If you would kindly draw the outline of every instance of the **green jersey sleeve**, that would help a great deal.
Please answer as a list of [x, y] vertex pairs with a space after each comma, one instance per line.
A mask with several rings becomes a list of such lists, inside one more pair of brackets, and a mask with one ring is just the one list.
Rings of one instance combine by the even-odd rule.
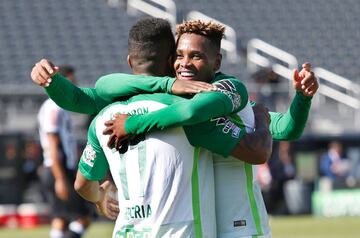
[[218, 90], [213, 92], [207, 92], [196, 94], [192, 99], [180, 101], [160, 110], [147, 114], [130, 116], [125, 123], [125, 131], [129, 134], [136, 135], [154, 130], [162, 130], [171, 127], [191, 125], [209, 120], [209, 119], [230, 114], [239, 111], [246, 106], [248, 100], [248, 96], [246, 88], [240, 81], [233, 79], [223, 79], [213, 83], [217, 86]]
[[80, 113], [92, 115], [96, 114], [104, 107], [109, 104], [109, 102], [99, 97], [96, 92], [94, 88], [80, 88], [75, 85], [59, 73], [56, 73], [52, 78], [52, 82], [49, 86], [45, 88], [46, 92], [51, 99], [58, 105], [62, 108], [66, 110]]
[[301, 92], [297, 92], [292, 102], [290, 107], [285, 114], [281, 113], [274, 112], [270, 112], [270, 117], [271, 121], [269, 127], [271, 133], [274, 140], [294, 140], [299, 138], [302, 134], [306, 125], [310, 109], [312, 97], [304, 96]]
[[98, 181], [103, 179], [108, 171], [109, 167], [107, 160], [96, 135], [96, 129], [95, 127], [96, 117], [92, 122], [89, 128], [88, 133], [88, 141], [86, 146], [80, 159], [78, 168], [81, 173], [86, 179], [94, 181]]
[[105, 100], [110, 101], [114, 101], [115, 99], [120, 97], [131, 96], [143, 93], [167, 92], [171, 92], [171, 88], [174, 82], [175, 82], [175, 78], [169, 77], [160, 77], [141, 75], [135, 75], [129, 74], [118, 73], [114, 74], [110, 74], [102, 77], [97, 81], [95, 86], [97, 94]]
[[189, 141], [192, 146], [197, 146], [202, 147], [210, 151], [221, 155], [225, 157], [229, 156], [233, 150], [237, 145], [246, 133], [245, 129], [238, 127], [234, 121], [229, 117], [219, 117], [209, 121], [189, 126], [183, 126], [184, 130]]

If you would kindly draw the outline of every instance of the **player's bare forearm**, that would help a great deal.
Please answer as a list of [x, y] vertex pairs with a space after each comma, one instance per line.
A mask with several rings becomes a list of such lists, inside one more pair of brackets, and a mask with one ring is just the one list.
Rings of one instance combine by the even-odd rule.
[[255, 121], [256, 125], [255, 132], [245, 135], [241, 141], [240, 141], [232, 152], [231, 155], [247, 163], [252, 164], [260, 164], [265, 163], [270, 156], [272, 152], [272, 138], [271, 134], [269, 130], [269, 116], [267, 110], [265, 111], [263, 107], [262, 109], [255, 114]]
[[92, 181], [88, 180], [83, 176], [79, 170], [78, 171], [76, 177], [75, 183], [74, 184], [74, 188], [79, 195], [85, 199], [91, 202], [96, 203], [101, 200], [103, 195], [98, 181]]

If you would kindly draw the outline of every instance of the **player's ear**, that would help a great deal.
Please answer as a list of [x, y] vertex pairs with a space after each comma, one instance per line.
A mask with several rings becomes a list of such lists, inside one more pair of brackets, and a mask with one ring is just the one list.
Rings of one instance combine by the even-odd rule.
[[214, 68], [214, 72], [218, 71], [220, 68], [221, 67], [222, 55], [221, 53], [217, 53], [215, 60]]
[[132, 68], [132, 64], [130, 55], [127, 55], [127, 62], [130, 68]]

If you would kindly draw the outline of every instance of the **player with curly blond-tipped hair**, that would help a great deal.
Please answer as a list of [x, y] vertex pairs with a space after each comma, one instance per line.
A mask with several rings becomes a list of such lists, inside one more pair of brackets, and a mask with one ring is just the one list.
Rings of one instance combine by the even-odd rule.
[[214, 46], [218, 47], [217, 50], [220, 50], [220, 46], [222, 38], [224, 37], [225, 28], [226, 27], [222, 25], [211, 21], [207, 22], [204, 22], [200, 20], [194, 20], [190, 21], [185, 21], [181, 24], [177, 25], [176, 30], [176, 35], [178, 39], [182, 34], [189, 33], [191, 33], [204, 36], [206, 37], [214, 43]]
[[[257, 236], [270, 237], [271, 233], [268, 222], [267, 214], [261, 193], [260, 187], [255, 179], [256, 170], [256, 166], [244, 162], [231, 157], [226, 158], [215, 153], [213, 156], [215, 184], [215, 194], [217, 225], [217, 237], [248, 237]], [[177, 40], [177, 44], [176, 57], [174, 65], [177, 79], [190, 80], [211, 81], [219, 67], [221, 62], [220, 45], [225, 29], [222, 25], [212, 22], [205, 22], [198, 20], [190, 20], [178, 25], [176, 30]], [[238, 125], [244, 130], [251, 132], [254, 126], [254, 115], [249, 103], [248, 110], [243, 110], [237, 114], [238, 120]], [[207, 62], [209, 67], [207, 77], [200, 74], [198, 69], [205, 67], [201, 62]], [[221, 86], [226, 88], [226, 84]]]

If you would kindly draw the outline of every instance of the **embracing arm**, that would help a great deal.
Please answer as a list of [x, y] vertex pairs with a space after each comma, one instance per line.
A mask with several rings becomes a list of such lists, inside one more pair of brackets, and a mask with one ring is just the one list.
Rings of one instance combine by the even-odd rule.
[[251, 133], [246, 133], [245, 129], [237, 126], [235, 122], [238, 120], [232, 118], [234, 116], [216, 118], [206, 122], [194, 125], [184, 127], [184, 130], [190, 143], [194, 146], [199, 146], [226, 157], [230, 155], [238, 159], [251, 164], [260, 164], [266, 162], [272, 151], [272, 140], [271, 135], [268, 129], [269, 121], [269, 116], [268, 111], [264, 106], [257, 105], [254, 110], [255, 114], [255, 122], [256, 124], [255, 131]]
[[272, 138], [269, 129], [269, 123], [270, 117], [266, 108], [262, 107], [255, 106], [254, 110], [255, 118], [255, 131], [252, 133], [245, 134], [243, 138], [239, 142], [233, 150], [232, 149], [231, 155], [236, 158], [250, 164], [263, 164], [268, 160], [271, 155], [272, 151]]
[[[218, 91], [201, 93], [197, 94], [190, 100], [182, 100], [167, 107], [151, 113], [142, 115], [134, 115], [129, 117], [125, 122], [125, 133], [132, 135], [136, 135], [154, 130], [162, 130], [166, 128], [186, 125], [190, 125], [206, 121], [212, 118], [230, 114], [230, 113], [237, 112], [243, 108], [244, 108], [248, 100], [248, 96], [246, 88], [239, 80], [226, 80], [226, 83], [233, 86], [232, 90], [228, 90], [218, 89]], [[225, 81], [225, 80], [219, 83], [225, 82]]]
[[80, 88], [75, 85], [59, 73], [57, 73], [52, 77], [52, 81], [49, 86], [45, 88], [46, 92], [53, 101], [61, 107], [66, 110], [91, 115], [96, 114], [104, 107], [110, 103], [104, 100], [97, 95], [95, 89], [91, 88]]
[[292, 102], [290, 107], [284, 115], [284, 113], [270, 112], [271, 120], [269, 129], [274, 140], [294, 140], [299, 138], [302, 134], [306, 125], [310, 109], [312, 97], [304, 96], [301, 92], [297, 92]]
[[104, 99], [108, 101], [113, 101], [117, 99], [117, 98], [133, 96], [138, 94], [162, 92], [170, 93], [178, 95], [188, 94], [192, 94], [197, 93], [201, 91], [211, 91], [215, 88], [210, 84], [204, 82], [194, 81], [175, 80], [175, 78], [169, 77], [159, 77], [143, 75], [135, 75], [129, 74], [117, 73], [115, 74], [110, 74], [102, 77], [97, 81], [95, 86], [97, 94]]
[[96, 83], [95, 89], [98, 95], [104, 99], [108, 101], [114, 101], [115, 99], [120, 97], [131, 96], [144, 93], [167, 92], [171, 92], [171, 88], [176, 78], [166, 77], [160, 77], [140, 75], [136, 75], [119, 73], [102, 76]]

